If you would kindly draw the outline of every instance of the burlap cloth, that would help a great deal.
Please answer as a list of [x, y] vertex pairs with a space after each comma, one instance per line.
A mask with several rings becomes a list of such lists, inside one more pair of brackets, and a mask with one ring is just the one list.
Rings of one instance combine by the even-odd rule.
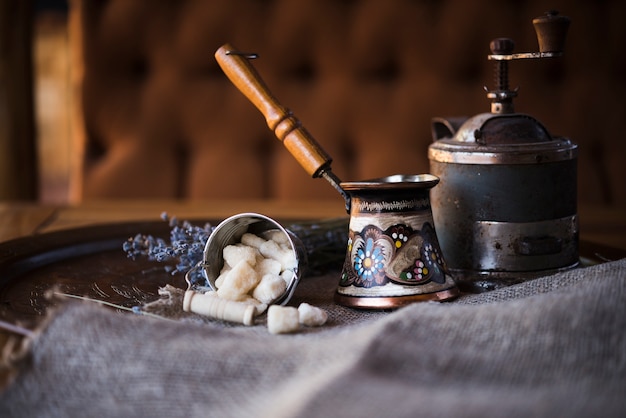
[[533, 417], [622, 417], [626, 416], [626, 259], [563, 273], [479, 295], [467, 295], [449, 303], [418, 303], [393, 312], [361, 312], [332, 305], [332, 295], [338, 280], [336, 274], [304, 279], [292, 304], [305, 301], [328, 309], [331, 318], [326, 326], [291, 335], [269, 335], [262, 319], [254, 327], [232, 326], [185, 316], [171, 321], [118, 312], [89, 303], [64, 303], [32, 341], [18, 378], [0, 396], [0, 416], [105, 417], [109, 416], [374, 417]]

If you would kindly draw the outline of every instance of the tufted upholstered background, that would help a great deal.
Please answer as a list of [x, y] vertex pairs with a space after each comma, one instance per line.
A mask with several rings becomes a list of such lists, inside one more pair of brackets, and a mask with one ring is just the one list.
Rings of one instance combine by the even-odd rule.
[[521, 87], [515, 110], [538, 117], [553, 135], [568, 136], [579, 145], [579, 201], [612, 204], [626, 204], [626, 142], [622, 137], [626, 108], [624, 103], [626, 64], [626, 3], [606, 0], [575, 2], [560, 0], [497, 1], [477, 0], [183, 0], [171, 1], [123, 0], [72, 1], [71, 13], [80, 38], [79, 57], [83, 72], [80, 82], [85, 148], [83, 198], [116, 197], [296, 197], [333, 196], [337, 193], [322, 179], [311, 179], [268, 130], [262, 117], [225, 77], [212, 57], [216, 49], [225, 42], [261, 56], [254, 64], [278, 99], [292, 110], [334, 160], [333, 169], [342, 180], [358, 180], [397, 173], [428, 172], [427, 147], [431, 141], [430, 122], [434, 116], [468, 116], [490, 110], [482, 86], [493, 87], [492, 63], [486, 59], [491, 38], [512, 37], [516, 43], [515, 52], [538, 51], [531, 19], [555, 8], [572, 19], [564, 57], [554, 60], [513, 62], [510, 73], [511, 85]]

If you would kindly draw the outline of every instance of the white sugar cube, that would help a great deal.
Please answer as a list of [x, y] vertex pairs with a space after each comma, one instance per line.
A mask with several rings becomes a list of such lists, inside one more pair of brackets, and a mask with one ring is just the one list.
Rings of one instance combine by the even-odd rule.
[[280, 275], [282, 268], [281, 264], [277, 261], [269, 258], [264, 258], [256, 264], [255, 269], [260, 276], [262, 277], [268, 274], [276, 275]]
[[275, 300], [285, 292], [287, 286], [284, 280], [279, 275], [273, 274], [265, 274], [262, 278], [260, 282], [253, 291], [252, 296], [260, 302], [268, 304]]
[[224, 260], [230, 267], [234, 267], [240, 261], [244, 260], [252, 266], [256, 266], [258, 250], [256, 248], [241, 244], [227, 245], [223, 250], [223, 256]]
[[301, 303], [298, 308], [299, 318], [300, 323], [306, 326], [320, 326], [326, 323], [328, 316], [326, 311], [317, 307], [311, 305], [307, 303]]
[[273, 230], [264, 231], [263, 236], [266, 240], [270, 240], [275, 242], [279, 244], [285, 244], [289, 245], [289, 240], [287, 234], [282, 231], [278, 229], [271, 229]]
[[250, 233], [246, 233], [242, 235], [241, 239], [241, 243], [245, 245], [253, 247], [258, 249], [266, 240], [254, 234]]
[[247, 297], [247, 293], [255, 287], [259, 283], [260, 278], [252, 266], [244, 259], [238, 262], [226, 275], [217, 291], [219, 297], [230, 300], [241, 300]]
[[293, 269], [297, 266], [297, 262], [296, 257], [293, 251], [289, 250], [285, 250], [280, 247], [276, 242], [272, 241], [266, 241], [259, 249], [261, 253], [264, 257], [273, 259], [281, 263], [282, 270], [289, 269]]
[[276, 242], [272, 240], [268, 240], [262, 244], [259, 248], [260, 253], [267, 258], [271, 258], [277, 260], [281, 254], [281, 250], [279, 246]]
[[214, 283], [215, 284], [215, 288], [219, 289], [222, 285], [230, 269], [224, 273], [221, 273], [216, 279]]
[[223, 267], [220, 272], [219, 276], [216, 278], [215, 283], [215, 287], [217, 288], [221, 287], [222, 284], [227, 274], [232, 268], [231, 266], [225, 263]]
[[292, 270], [288, 269], [283, 271], [282, 271], [280, 275], [281, 277], [285, 282], [287, 286], [291, 283], [292, 279], [293, 279], [294, 273]]
[[300, 326], [299, 319], [298, 309], [294, 307], [288, 307], [277, 305], [272, 305], [268, 307], [267, 320], [268, 331], [273, 334], [291, 333], [298, 330]]

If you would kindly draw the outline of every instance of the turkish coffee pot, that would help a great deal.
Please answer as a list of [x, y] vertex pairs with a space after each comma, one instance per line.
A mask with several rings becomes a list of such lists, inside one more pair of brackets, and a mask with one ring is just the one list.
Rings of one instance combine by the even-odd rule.
[[271, 93], [249, 61], [255, 54], [242, 53], [227, 43], [216, 51], [215, 56], [218, 63], [229, 79], [263, 115], [268, 126], [310, 176], [324, 178], [341, 194], [350, 217], [346, 255], [335, 297], [337, 303], [348, 307], [368, 309], [383, 309], [396, 308], [413, 302], [434, 300], [443, 301], [456, 297], [459, 293], [458, 287], [447, 269], [435, 232], [435, 225], [430, 203], [430, 191], [440, 180], [431, 174], [406, 175], [400, 174], [364, 181], [342, 182], [331, 170], [331, 158], [288, 109], [281, 105]]
[[514, 111], [513, 103], [518, 91], [509, 89], [508, 64], [516, 60], [554, 58], [562, 55], [565, 37], [570, 21], [556, 12], [550, 12], [533, 20], [539, 43], [539, 52], [513, 53], [514, 41], [505, 37], [491, 41], [489, 60], [495, 61], [495, 89], [486, 91], [491, 103], [491, 111], [468, 118], [434, 118], [432, 125], [433, 142], [429, 147], [430, 172], [441, 179], [441, 183], [431, 194], [434, 217], [440, 243], [450, 270], [460, 286], [476, 290], [511, 284], [551, 272], [575, 267], [578, 262], [577, 169], [577, 146], [567, 138], [551, 135], [544, 125], [532, 116]]

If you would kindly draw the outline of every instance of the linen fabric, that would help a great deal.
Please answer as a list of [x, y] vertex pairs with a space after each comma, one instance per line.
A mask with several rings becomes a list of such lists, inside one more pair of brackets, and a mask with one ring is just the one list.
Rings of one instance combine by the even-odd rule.
[[485, 293], [462, 296], [452, 302], [415, 303], [399, 310], [378, 312], [360, 311], [335, 305], [332, 301], [338, 273], [303, 279], [291, 304], [295, 306], [304, 301], [328, 310], [329, 322], [321, 328], [306, 328], [297, 334], [269, 335], [263, 316], [251, 327], [198, 318], [175, 309], [183, 291], [169, 288], [167, 297], [144, 310], [168, 316], [165, 320], [119, 312], [90, 303], [63, 303], [33, 339], [16, 380], [0, 395], [0, 416], [62, 416], [309, 417], [330, 416], [353, 417], [500, 417], [613, 417], [626, 416], [626, 259], [564, 272]]

